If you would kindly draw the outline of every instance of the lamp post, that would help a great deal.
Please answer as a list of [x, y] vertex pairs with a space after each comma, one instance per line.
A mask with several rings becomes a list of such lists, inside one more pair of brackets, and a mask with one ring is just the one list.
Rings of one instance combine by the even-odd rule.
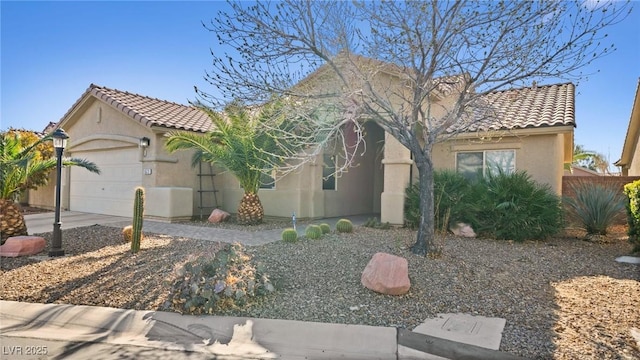
[[55, 218], [53, 226], [53, 238], [49, 254], [50, 257], [64, 256], [64, 251], [62, 248], [62, 240], [60, 216], [61, 169], [62, 167], [62, 156], [67, 140], [69, 136], [62, 128], [57, 128], [52, 135], [53, 139], [53, 145], [56, 151], [57, 161], [57, 172], [55, 202]]

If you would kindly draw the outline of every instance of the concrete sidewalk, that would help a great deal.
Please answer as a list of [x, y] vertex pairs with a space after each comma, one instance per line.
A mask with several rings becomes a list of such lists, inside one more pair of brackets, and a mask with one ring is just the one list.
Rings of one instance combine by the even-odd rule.
[[167, 312], [138, 311], [99, 307], [25, 303], [0, 300], [0, 328], [3, 359], [22, 358], [29, 352], [39, 352], [40, 358], [57, 359], [139, 359], [143, 358], [210, 359], [397, 359], [396, 328], [277, 320], [210, 316], [190, 316]]

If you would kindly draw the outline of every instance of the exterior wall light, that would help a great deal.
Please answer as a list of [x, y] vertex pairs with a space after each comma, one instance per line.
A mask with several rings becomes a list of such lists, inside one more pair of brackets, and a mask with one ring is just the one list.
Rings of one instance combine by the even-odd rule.
[[150, 139], [147, 137], [141, 137], [139, 141], [139, 146], [143, 148], [145, 148], [149, 147], [150, 143]]

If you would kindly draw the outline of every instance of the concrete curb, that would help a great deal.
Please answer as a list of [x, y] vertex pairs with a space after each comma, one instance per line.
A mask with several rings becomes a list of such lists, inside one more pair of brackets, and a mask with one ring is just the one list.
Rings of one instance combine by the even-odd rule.
[[[120, 346], [133, 346], [184, 352], [205, 354], [216, 358], [243, 359], [393, 359], [397, 359], [397, 330], [393, 328], [280, 320], [209, 316], [192, 316], [166, 312], [140, 311], [88, 306], [78, 306], [55, 304], [35, 304], [0, 300], [0, 328], [3, 338], [3, 347], [11, 346], [12, 339], [21, 338], [52, 340], [69, 344], [83, 343]], [[82, 355], [90, 359], [97, 348], [84, 347]], [[61, 353], [55, 355], [63, 359], [66, 355], [64, 351], [74, 347], [62, 346]]]

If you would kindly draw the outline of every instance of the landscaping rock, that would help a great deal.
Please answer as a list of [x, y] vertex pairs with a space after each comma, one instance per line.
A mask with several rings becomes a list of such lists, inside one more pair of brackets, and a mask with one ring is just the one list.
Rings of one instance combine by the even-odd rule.
[[46, 242], [44, 238], [35, 236], [15, 236], [7, 239], [4, 245], [0, 245], [0, 256], [9, 257], [16, 257], [36, 254], [42, 251], [46, 246]]
[[450, 229], [453, 234], [457, 236], [470, 238], [474, 238], [477, 236], [476, 235], [473, 229], [469, 224], [462, 223], [458, 223], [454, 225], [453, 224]]
[[209, 223], [216, 223], [225, 222], [230, 218], [230, 214], [220, 209], [214, 209], [208, 219]]
[[410, 281], [408, 275], [408, 263], [406, 259], [393, 255], [379, 252], [374, 255], [365, 268], [361, 277], [361, 283], [369, 289], [383, 294], [396, 295], [402, 295], [407, 293], [410, 287]]

